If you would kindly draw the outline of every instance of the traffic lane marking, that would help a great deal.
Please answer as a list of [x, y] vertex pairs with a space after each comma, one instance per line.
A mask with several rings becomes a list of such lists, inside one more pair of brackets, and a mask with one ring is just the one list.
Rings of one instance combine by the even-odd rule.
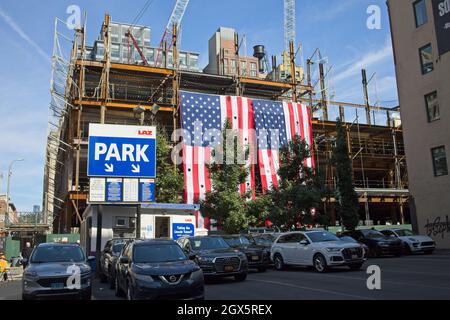
[[284, 286], [301, 289], [330, 294], [345, 297], [349, 297], [357, 299], [372, 300], [376, 300], [376, 299], [369, 297], [358, 295], [344, 293], [325, 289], [323, 289], [308, 287], [296, 285], [290, 283], [286, 283], [277, 281], [263, 280], [249, 279], [246, 281], [252, 281], [277, 285]]

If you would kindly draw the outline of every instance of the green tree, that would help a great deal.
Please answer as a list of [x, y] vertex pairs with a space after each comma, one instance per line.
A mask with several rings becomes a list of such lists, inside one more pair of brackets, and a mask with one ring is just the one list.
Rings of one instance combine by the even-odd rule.
[[[248, 204], [245, 199], [250, 195], [241, 195], [239, 192], [239, 185], [245, 183], [248, 172], [242, 164], [239, 164], [239, 159], [238, 150], [241, 150], [239, 139], [234, 136], [232, 142], [227, 140], [230, 138], [227, 133], [231, 128], [231, 124], [228, 118], [222, 132], [222, 150], [216, 150], [213, 156], [220, 161], [216, 161], [208, 166], [210, 176], [212, 183], [213, 191], [206, 194], [206, 198], [201, 204], [201, 210], [204, 216], [217, 220], [225, 232], [230, 233], [238, 233], [249, 226], [255, 223], [256, 219], [248, 214]], [[245, 156], [247, 158], [248, 152]]]
[[352, 173], [352, 163], [349, 154], [346, 136], [346, 131], [339, 119], [336, 124], [337, 134], [336, 143], [333, 152], [332, 162], [336, 168], [336, 187], [335, 194], [337, 201], [337, 209], [343, 225], [348, 230], [353, 230], [358, 226], [359, 220], [358, 207], [359, 209], [358, 197], [355, 191]]
[[184, 187], [184, 182], [183, 175], [177, 166], [174, 165], [171, 159], [171, 151], [172, 151], [165, 128], [161, 127], [157, 129], [157, 145], [156, 152], [157, 170], [156, 189], [155, 191], [156, 201], [160, 203], [180, 203], [182, 200], [182, 195]]
[[311, 216], [311, 209], [321, 207], [322, 203], [322, 198], [325, 192], [325, 187], [322, 175], [316, 174], [312, 168], [308, 167], [305, 163], [306, 159], [311, 157], [310, 149], [307, 143], [297, 135], [291, 142], [280, 150], [280, 168], [278, 172], [279, 178], [279, 186], [270, 192], [273, 204], [271, 210], [270, 219], [276, 226], [290, 228], [299, 222], [303, 224], [311, 224], [318, 219]]

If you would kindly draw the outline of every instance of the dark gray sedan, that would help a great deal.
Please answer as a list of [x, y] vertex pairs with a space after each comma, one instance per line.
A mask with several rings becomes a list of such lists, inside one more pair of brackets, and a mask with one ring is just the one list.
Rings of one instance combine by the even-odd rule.
[[87, 300], [91, 300], [91, 270], [84, 252], [78, 244], [69, 244], [45, 243], [37, 246], [33, 251], [29, 261], [25, 260], [23, 262], [26, 267], [24, 271], [22, 283], [22, 300], [41, 299], [76, 298]]

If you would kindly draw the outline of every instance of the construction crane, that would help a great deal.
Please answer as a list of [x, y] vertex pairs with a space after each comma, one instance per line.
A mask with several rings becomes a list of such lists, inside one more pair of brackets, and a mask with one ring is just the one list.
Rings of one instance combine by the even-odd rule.
[[294, 42], [294, 48], [295, 46], [296, 28], [295, 5], [295, 0], [284, 0], [284, 48], [285, 52], [289, 52], [290, 44], [291, 41]]
[[165, 50], [170, 50], [173, 44], [172, 41], [173, 31], [174, 25], [178, 31], [180, 25], [190, 0], [177, 0], [167, 25], [160, 43], [160, 47], [157, 53], [155, 66], [157, 67], [161, 64], [160, 57], [160, 53], [162, 53], [165, 43], [168, 44]]

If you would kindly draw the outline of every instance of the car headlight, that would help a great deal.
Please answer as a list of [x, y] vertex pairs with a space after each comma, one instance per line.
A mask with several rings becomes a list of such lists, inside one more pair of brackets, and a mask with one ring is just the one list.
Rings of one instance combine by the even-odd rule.
[[151, 277], [153, 276], [148, 275], [138, 274], [134, 274], [134, 277], [136, 281], [141, 282], [154, 282], [153, 278]]
[[192, 280], [203, 278], [203, 273], [201, 269], [199, 269], [197, 270], [192, 272], [190, 278]]
[[408, 240], [414, 243], [417, 243], [420, 242], [415, 239], [413, 238], [408, 238]]
[[330, 252], [337, 252], [341, 251], [341, 248], [337, 248], [331, 247], [330, 248], [326, 248], [327, 251]]
[[37, 272], [31, 271], [26, 271], [23, 275], [25, 279], [34, 280], [38, 277], [38, 276]]

